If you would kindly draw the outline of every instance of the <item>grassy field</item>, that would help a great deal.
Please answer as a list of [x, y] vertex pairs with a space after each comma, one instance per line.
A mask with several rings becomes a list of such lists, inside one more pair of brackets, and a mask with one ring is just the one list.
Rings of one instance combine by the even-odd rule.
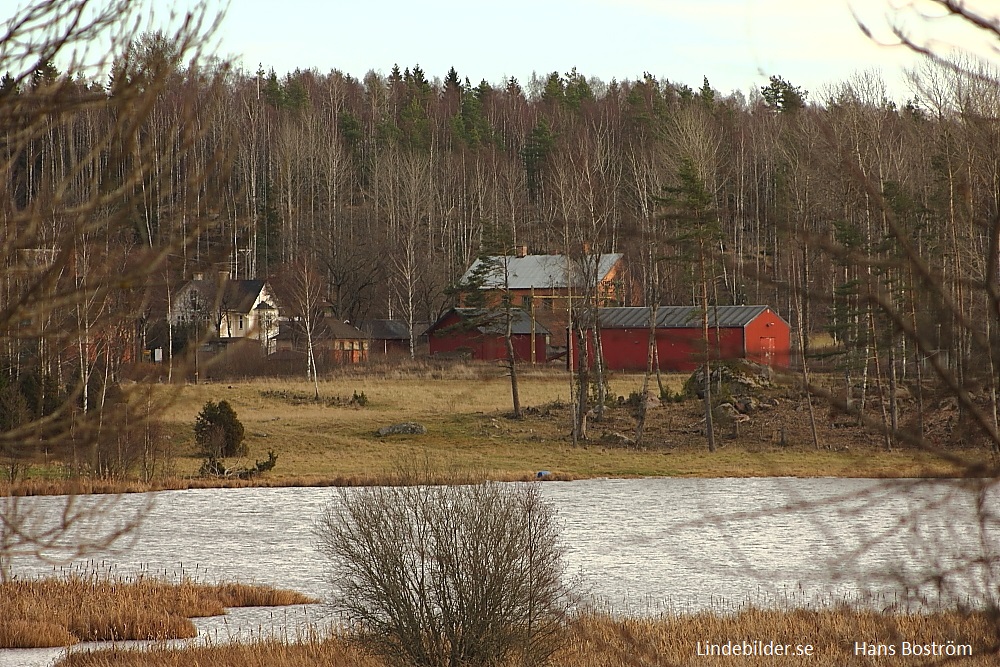
[[[202, 461], [194, 441], [193, 424], [205, 401], [229, 401], [244, 424], [249, 453], [245, 460], [225, 462], [230, 466], [248, 466], [274, 452], [279, 456], [275, 469], [249, 482], [260, 485], [312, 485], [390, 482], [399, 469], [436, 471], [446, 475], [513, 480], [534, 478], [538, 471], [549, 471], [552, 479], [661, 476], [735, 477], [764, 476], [929, 477], [961, 475], [969, 463], [991, 460], [989, 452], [949, 445], [948, 457], [902, 448], [888, 453], [878, 435], [834, 420], [823, 406], [816, 406], [821, 448], [814, 448], [804, 398], [790, 389], [776, 391], [775, 405], [754, 413], [748, 423], [718, 426], [719, 451], [710, 455], [705, 445], [700, 401], [666, 402], [650, 411], [642, 449], [621, 443], [636, 429], [633, 411], [626, 403], [609, 408], [604, 421], [589, 420], [589, 439], [573, 447], [570, 437], [569, 379], [557, 369], [523, 370], [520, 378], [521, 403], [527, 408], [524, 420], [510, 420], [510, 384], [500, 368], [489, 364], [436, 367], [352, 369], [320, 381], [320, 400], [313, 400], [314, 387], [304, 380], [262, 379], [237, 382], [207, 382], [158, 390], [173, 397], [160, 416], [172, 454], [169, 477], [153, 481], [153, 488], [238, 485], [248, 482], [197, 477]], [[24, 493], [64, 492], [58, 467], [35, 465]], [[126, 491], [150, 488], [124, 479], [111, 482], [87, 480], [78, 491]], [[411, 421], [425, 425], [427, 434], [379, 437], [374, 433], [382, 426]], [[612, 375], [611, 388], [617, 399], [641, 390], [641, 375]], [[678, 392], [687, 376], [672, 375], [665, 378], [669, 390]], [[365, 396], [363, 407], [351, 398]]]
[[[748, 609], [734, 615], [705, 614], [672, 616], [646, 619], [587, 616], [574, 620], [567, 629], [565, 643], [552, 660], [553, 667], [630, 667], [679, 666], [732, 667], [794, 665], [798, 667], [895, 666], [946, 664], [980, 667], [997, 664], [996, 629], [989, 615], [952, 613], [918, 616], [836, 609], [824, 611], [771, 611]], [[58, 667], [214, 667], [237, 665], [244, 667], [382, 667], [388, 664], [358, 649], [345, 637], [325, 639], [303, 637], [296, 644], [273, 641], [182, 649], [154, 648], [146, 650], [115, 649], [72, 653], [58, 663]], [[779, 644], [789, 649], [791, 656], [709, 656], [697, 654], [707, 644], [741, 643], [745, 641]], [[903, 657], [903, 641], [913, 645], [945, 644], [950, 641], [972, 654], [958, 659], [941, 656]], [[873, 657], [855, 655], [855, 642], [891, 644], [896, 655]]]
[[[910, 450], [884, 451], [880, 438], [856, 428], [836, 428], [820, 413], [821, 449], [815, 450], [801, 401], [788, 400], [742, 425], [739, 436], [734, 438], [730, 427], [719, 427], [720, 451], [709, 455], [700, 428], [700, 402], [665, 403], [650, 412], [645, 447], [638, 449], [618, 444], [618, 435], [633, 435], [635, 420], [628, 406], [610, 408], [605, 422], [590, 421], [589, 441], [573, 447], [570, 438], [569, 381], [565, 373], [549, 370], [521, 373], [521, 405], [529, 407], [525, 420], [510, 420], [510, 385], [495, 366], [483, 365], [418, 374], [380, 375], [348, 375], [325, 379], [320, 385], [320, 402], [310, 400], [314, 390], [309, 383], [272, 380], [185, 386], [163, 418], [179, 452], [178, 471], [183, 477], [196, 473], [198, 465], [191, 426], [204, 401], [225, 399], [234, 406], [246, 428], [251, 459], [265, 459], [270, 449], [280, 456], [269, 483], [319, 484], [334, 481], [381, 479], [401, 466], [421, 466], [450, 473], [465, 472], [505, 479], [525, 479], [544, 469], [560, 479], [606, 476], [846, 476], [879, 477], [952, 475], [962, 468], [933, 455]], [[377, 437], [378, 427], [411, 420], [427, 426], [427, 435]], [[610, 383], [615, 396], [626, 397], [641, 389], [641, 375], [614, 375]], [[673, 375], [665, 378], [671, 391], [679, 391], [687, 376]], [[364, 408], [349, 404], [352, 396], [363, 394], [368, 399]], [[958, 452], [975, 459], [982, 452]]]

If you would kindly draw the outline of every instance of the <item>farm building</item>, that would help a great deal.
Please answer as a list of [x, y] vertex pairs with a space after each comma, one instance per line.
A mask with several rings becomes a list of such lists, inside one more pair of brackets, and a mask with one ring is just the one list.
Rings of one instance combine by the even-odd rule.
[[476, 301], [492, 307], [499, 304], [505, 291], [509, 292], [511, 303], [524, 309], [537, 321], [549, 327], [558, 337], [557, 345], [565, 346], [565, 326], [571, 301], [578, 301], [589, 291], [588, 286], [596, 286], [597, 301], [599, 306], [627, 306], [638, 301], [639, 292], [629, 273], [624, 257], [621, 253], [589, 253], [588, 247], [582, 257], [570, 258], [561, 254], [528, 254], [527, 247], [521, 245], [515, 255], [489, 257], [477, 259], [462, 276], [460, 283], [474, 289], [463, 296], [462, 306], [480, 305]]
[[[358, 322], [358, 328], [368, 336], [370, 354], [388, 357], [409, 356], [410, 335], [408, 323], [402, 320], [384, 319], [375, 319]], [[420, 332], [428, 326], [426, 322], [422, 323], [415, 323], [415, 345], [421, 345], [424, 338]]]
[[[368, 360], [369, 341], [367, 335], [355, 327], [332, 316], [322, 316], [314, 323], [313, 340], [314, 354], [320, 366], [360, 363]], [[281, 321], [279, 333], [276, 338], [277, 353], [295, 352], [305, 354], [308, 349], [308, 338], [302, 320]]]
[[[427, 331], [430, 354], [463, 354], [477, 360], [499, 360], [507, 358], [505, 338], [506, 323], [503, 311], [491, 311], [469, 308], [453, 308], [441, 316]], [[512, 341], [516, 361], [544, 363], [546, 359], [546, 346], [550, 333], [541, 323], [534, 321], [522, 309], [512, 309]]]
[[[790, 325], [767, 305], [751, 306], [714, 306], [708, 310], [709, 348], [712, 359], [747, 359], [771, 366], [788, 367], [790, 358]], [[599, 308], [601, 344], [606, 367], [613, 370], [641, 371], [646, 369], [649, 338], [649, 322], [650, 312], [648, 307]], [[701, 308], [697, 306], [659, 306], [656, 313], [655, 346], [660, 369], [667, 371], [691, 371], [701, 362], [704, 346]]]

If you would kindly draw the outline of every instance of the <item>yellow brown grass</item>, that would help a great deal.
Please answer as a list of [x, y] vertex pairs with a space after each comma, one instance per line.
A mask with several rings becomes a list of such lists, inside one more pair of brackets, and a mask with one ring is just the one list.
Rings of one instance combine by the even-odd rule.
[[[144, 483], [133, 480], [64, 479], [66, 468], [53, 461], [36, 463], [14, 486], [0, 479], [0, 494], [115, 493], [213, 487], [367, 485], [393, 483], [394, 470], [403, 462], [425, 461], [428, 467], [450, 475], [478, 470], [491, 479], [517, 481], [532, 478], [538, 470], [552, 471], [551, 479], [671, 476], [720, 477], [776, 476], [909, 477], [944, 477], [965, 475], [969, 468], [934, 453], [901, 448], [886, 453], [880, 438], [859, 428], [837, 428], [823, 420], [818, 425], [823, 449], [815, 450], [799, 397], [783, 398], [780, 405], [759, 412], [736, 432], [720, 431], [720, 450], [709, 456], [698, 427], [702, 407], [695, 401], [663, 404], [649, 414], [644, 448], [625, 447], [614, 439], [634, 432], [635, 420], [627, 404], [609, 408], [605, 421], [589, 423], [591, 440], [575, 447], [569, 441], [569, 384], [567, 374], [554, 368], [524, 369], [520, 377], [521, 404], [531, 408], [523, 420], [510, 419], [510, 385], [499, 366], [472, 364], [447, 368], [376, 368], [343, 370], [320, 381], [321, 401], [311, 401], [313, 386], [305, 381], [263, 378], [162, 388], [171, 393], [171, 404], [158, 416], [176, 457], [168, 468], [173, 474]], [[234, 407], [246, 429], [249, 452], [247, 459], [226, 461], [229, 467], [250, 467], [273, 451], [278, 455], [277, 468], [249, 481], [198, 477], [201, 464], [192, 428], [197, 415], [207, 400], [226, 400]], [[405, 421], [421, 422], [428, 428], [425, 435], [377, 437], [377, 428]], [[626, 397], [642, 388], [642, 376], [617, 373], [611, 377], [613, 395]], [[680, 390], [684, 375], [665, 376], [670, 391]], [[352, 395], [364, 393], [368, 403], [364, 407], [349, 403]], [[983, 452], [968, 451], [969, 460], [977, 460]]]
[[[900, 645], [902, 641], [921, 643], [952, 641], [973, 646], [973, 655], [956, 663], [973, 667], [997, 664], [997, 626], [994, 618], [984, 613], [940, 613], [928, 615], [892, 614], [844, 607], [827, 610], [776, 610], [748, 609], [732, 615], [705, 613], [647, 618], [616, 618], [600, 615], [580, 617], [574, 622], [567, 645], [557, 656], [556, 667], [582, 667], [666, 665], [712, 667], [788, 664], [798, 667], [828, 667], [854, 665], [930, 665], [926, 657], [902, 657], [898, 647], [895, 656], [872, 659], [855, 655], [855, 642], [879, 642]], [[811, 644], [814, 648], [814, 655], [785, 657], [765, 656], [698, 656], [698, 642], [716, 644], [755, 640], [793, 646]]]
[[92, 651], [73, 651], [60, 660], [55, 667], [217, 667], [238, 665], [242, 667], [386, 667], [384, 662], [361, 651], [350, 643], [336, 638], [323, 640], [313, 639], [295, 643], [286, 643], [275, 640], [265, 640], [249, 643], [238, 642], [224, 645], [193, 646], [180, 649], [160, 647], [140, 649], [115, 648]]
[[[946, 663], [972, 667], [998, 664], [996, 619], [985, 613], [941, 613], [929, 615], [901, 615], [846, 608], [823, 610], [773, 610], [747, 609], [734, 615], [705, 613], [647, 618], [618, 618], [602, 615], [584, 615], [569, 623], [564, 647], [553, 656], [553, 667], [649, 667], [658, 666], [693, 667], [769, 667], [778, 663], [806, 667], [880, 666], [946, 664], [938, 658], [896, 656], [873, 658], [854, 655], [854, 643], [864, 641], [900, 644], [903, 640], [918, 643], [953, 641], [973, 646], [973, 656]], [[356, 649], [348, 637], [337, 636], [326, 639], [308, 638], [303, 642], [287, 643], [270, 640], [210, 647], [162, 648], [135, 650], [117, 649], [74, 653], [63, 659], [56, 667], [220, 667], [224, 665], [291, 667], [319, 666], [358, 667], [383, 667], [387, 664]], [[759, 640], [795, 645], [812, 644], [816, 650], [810, 657], [697, 656], [697, 642], [723, 643], [728, 640], [735, 642]]]
[[177, 583], [145, 578], [127, 581], [108, 578], [73, 576], [35, 580], [17, 580], [0, 584], [0, 648], [34, 648], [70, 645], [79, 641], [120, 640], [156, 640], [194, 637], [196, 630], [190, 618], [225, 614], [225, 607], [276, 606], [316, 602], [310, 598], [295, 592], [242, 584], [205, 584], [184, 580]]

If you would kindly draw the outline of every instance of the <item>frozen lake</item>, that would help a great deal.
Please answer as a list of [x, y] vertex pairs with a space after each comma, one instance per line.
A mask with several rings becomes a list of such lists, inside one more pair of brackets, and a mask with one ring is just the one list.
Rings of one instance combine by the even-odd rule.
[[[747, 603], [800, 605], [867, 598], [877, 605], [950, 606], [995, 598], [998, 495], [958, 481], [758, 478], [602, 480], [542, 483], [543, 496], [555, 505], [566, 551], [567, 572], [576, 589], [604, 608], [635, 614], [732, 608]], [[137, 573], [191, 576], [201, 581], [244, 581], [297, 590], [322, 599], [330, 590], [312, 530], [324, 507], [336, 498], [336, 490], [327, 488], [254, 488], [175, 491], [156, 493], [140, 532], [125, 548], [67, 566], [82, 569], [100, 568], [121, 576]], [[301, 624], [327, 621], [322, 605], [282, 609], [233, 610], [227, 617], [197, 621], [203, 635], [217, 639], [271, 631], [293, 633]], [[0, 651], [0, 667], [49, 664], [58, 651]], [[12, 564], [16, 577], [52, 574], [54, 566], [19, 557]], [[150, 502], [150, 495], [122, 496], [111, 513], [128, 514]], [[43, 508], [61, 508], [61, 498], [37, 498], [37, 521], [52, 521]]]

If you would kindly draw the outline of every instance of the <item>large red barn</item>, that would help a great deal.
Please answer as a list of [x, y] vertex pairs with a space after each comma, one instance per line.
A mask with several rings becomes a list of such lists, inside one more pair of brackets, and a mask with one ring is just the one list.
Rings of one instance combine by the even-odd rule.
[[[788, 367], [790, 359], [790, 325], [767, 305], [751, 306], [712, 306], [708, 312], [710, 358], [724, 360], [747, 359], [770, 366]], [[704, 344], [701, 307], [695, 306], [659, 306], [656, 311], [655, 344], [660, 370], [688, 372], [695, 369], [703, 357]], [[650, 311], [648, 307], [599, 308], [600, 331], [605, 367], [614, 370], [643, 371], [647, 366]]]
[[[466, 354], [477, 360], [499, 360], [507, 358], [505, 338], [506, 320], [504, 311], [489, 311], [471, 308], [452, 308], [439, 318], [427, 331], [430, 354]], [[520, 362], [534, 361], [542, 363], [546, 361], [546, 347], [549, 331], [541, 324], [533, 321], [523, 310], [516, 308], [511, 311], [512, 342], [516, 360]]]

